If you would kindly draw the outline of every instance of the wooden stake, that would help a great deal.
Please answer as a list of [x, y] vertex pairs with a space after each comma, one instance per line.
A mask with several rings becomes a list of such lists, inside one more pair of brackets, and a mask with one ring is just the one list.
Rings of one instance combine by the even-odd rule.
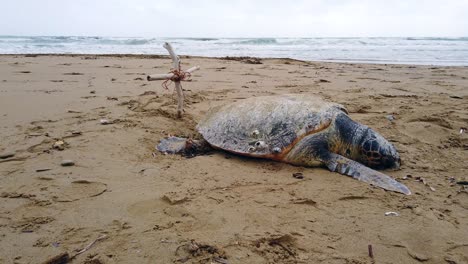
[[[180, 80], [176, 80], [175, 82], [174, 80], [175, 85], [176, 93], [177, 91], [178, 100], [177, 117], [180, 118], [182, 117], [184, 100], [184, 97], [181, 84], [180, 85]], [[172, 58], [173, 64], [173, 68], [176, 70], [180, 70], [180, 59], [175, 53], [170, 43], [166, 42], [163, 46], [169, 53], [171, 58]]]
[[372, 245], [369, 244], [368, 247], [368, 254], [371, 259], [375, 259], [374, 258], [373, 248]]

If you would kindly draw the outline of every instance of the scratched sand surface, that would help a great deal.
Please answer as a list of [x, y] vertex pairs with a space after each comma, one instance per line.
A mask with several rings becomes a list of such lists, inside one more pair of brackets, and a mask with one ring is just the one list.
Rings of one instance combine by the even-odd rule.
[[[460, 127], [468, 127], [468, 67], [447, 67], [318, 63], [274, 59], [262, 60], [263, 64], [251, 64], [241, 61], [204, 58], [184, 58], [183, 66], [199, 65], [203, 68], [194, 74], [192, 83], [184, 83], [188, 104], [184, 119], [175, 120], [175, 98], [157, 82], [146, 82], [146, 73], [165, 73], [171, 66], [169, 58], [91, 56], [4, 56], [0, 57], [0, 152], [15, 151], [15, 157], [0, 160], [0, 263], [39, 263], [64, 252], [72, 255], [105, 233], [107, 238], [96, 243], [88, 250], [74, 259], [74, 263], [372, 263], [367, 246], [372, 245], [375, 263], [468, 263], [468, 193], [453, 181], [468, 180], [468, 135], [459, 133]], [[386, 172], [405, 183], [415, 194], [408, 196], [384, 191], [322, 168], [305, 168], [269, 161], [247, 159], [221, 152], [189, 159], [176, 156], [153, 155], [155, 144], [166, 135], [197, 136], [194, 127], [209, 107], [250, 97], [286, 93], [313, 94], [345, 105], [353, 118], [374, 128], [395, 144], [402, 157], [402, 170]], [[65, 151], [52, 149], [53, 142], [60, 139], [65, 141]], [[60, 167], [62, 159], [73, 159], [77, 165], [70, 167]], [[303, 172], [304, 180], [292, 178], [294, 172]], [[115, 124], [101, 125], [100, 118], [107, 118]], [[384, 216], [387, 211], [399, 212], [400, 216]], [[392, 123], [385, 117], [391, 114], [396, 118]]]

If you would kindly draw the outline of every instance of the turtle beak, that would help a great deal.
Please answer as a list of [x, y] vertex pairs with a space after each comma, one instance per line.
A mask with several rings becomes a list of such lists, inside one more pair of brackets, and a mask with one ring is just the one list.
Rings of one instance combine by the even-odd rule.
[[377, 169], [398, 169], [401, 164], [401, 160], [399, 155], [396, 149], [392, 144], [379, 134], [371, 129], [369, 127], [363, 135], [360, 146], [361, 148], [361, 156], [362, 162], [370, 167]]

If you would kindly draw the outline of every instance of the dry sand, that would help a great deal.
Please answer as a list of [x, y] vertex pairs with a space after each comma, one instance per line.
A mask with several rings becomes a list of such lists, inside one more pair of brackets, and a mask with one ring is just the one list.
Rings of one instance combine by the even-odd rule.
[[[252, 64], [245, 61], [204, 58], [183, 58], [183, 67], [199, 65], [203, 68], [192, 76], [194, 81], [183, 83], [187, 98], [187, 110], [182, 120], [175, 119], [175, 96], [162, 88], [160, 82], [146, 82], [146, 74], [167, 72], [171, 64], [168, 57], [105, 56], [23, 56], [1, 55], [0, 60], [0, 153], [14, 151], [15, 156], [0, 160], [0, 263], [40, 263], [63, 252], [72, 255], [102, 235], [107, 236], [74, 259], [75, 263], [389, 263], [468, 263], [468, 194], [457, 181], [468, 181], [468, 134], [458, 132], [468, 124], [468, 67], [438, 67], [424, 66], [320, 63], [278, 59], [264, 59], [262, 64]], [[243, 158], [218, 151], [190, 159], [153, 153], [155, 144], [166, 135], [196, 136], [195, 125], [209, 107], [250, 97], [286, 93], [312, 94], [346, 105], [352, 118], [372, 127], [394, 143], [403, 158], [402, 170], [385, 172], [404, 182], [415, 194], [408, 196], [382, 190], [322, 168], [304, 168], [271, 161]], [[63, 167], [59, 164], [65, 159], [75, 160], [75, 166]], [[53, 143], [64, 140], [64, 150], [53, 149]], [[294, 172], [303, 172], [304, 180], [291, 177]], [[110, 120], [114, 124], [100, 125], [101, 117]], [[374, 259], [369, 258], [368, 245], [372, 246]], [[389, 211], [397, 212], [400, 216], [384, 216]], [[391, 123], [387, 118], [388, 114], [395, 118]]]

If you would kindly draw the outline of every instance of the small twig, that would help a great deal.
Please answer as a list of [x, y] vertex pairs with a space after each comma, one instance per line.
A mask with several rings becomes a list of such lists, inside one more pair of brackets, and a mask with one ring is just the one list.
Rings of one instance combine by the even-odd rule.
[[374, 259], [374, 257], [372, 245], [369, 244], [368, 247], [368, 254], [371, 259]]
[[160, 240], [161, 243], [178, 243], [176, 241], [172, 241], [164, 239]]
[[107, 238], [107, 235], [102, 235], [95, 240], [79, 251], [69, 259], [72, 259], [81, 254], [85, 252], [91, 248], [95, 243], [101, 240], [103, 240]]
[[26, 157], [18, 157], [2, 160], [0, 160], [0, 163], [8, 162], [13, 161], [24, 161], [29, 158], [28, 156]]

